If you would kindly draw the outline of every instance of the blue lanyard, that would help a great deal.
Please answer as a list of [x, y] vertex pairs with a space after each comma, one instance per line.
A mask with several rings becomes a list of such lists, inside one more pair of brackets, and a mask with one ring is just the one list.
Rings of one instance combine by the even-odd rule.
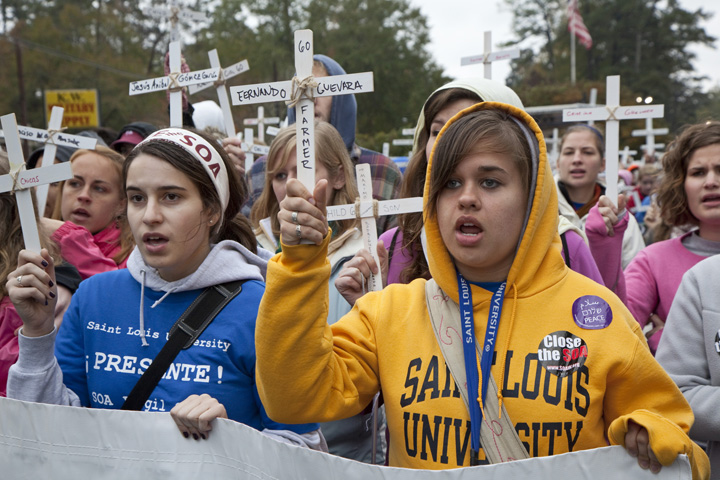
[[[472, 295], [470, 286], [461, 274], [457, 272], [459, 291], [459, 303], [463, 335], [463, 349], [467, 382], [469, 411], [471, 419], [471, 465], [476, 465], [480, 446], [480, 430], [482, 418], [482, 411], [478, 402], [479, 380], [475, 342]], [[483, 406], [485, 401], [501, 312], [506, 283], [502, 282], [492, 297], [481, 360], [482, 384], [481, 388], [482, 394], [481, 399]]]

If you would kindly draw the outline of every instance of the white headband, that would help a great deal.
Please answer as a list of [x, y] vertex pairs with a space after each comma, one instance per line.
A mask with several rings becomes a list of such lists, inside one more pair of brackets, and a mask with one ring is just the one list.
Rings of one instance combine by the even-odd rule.
[[151, 141], [156, 140], [168, 142], [181, 147], [199, 161], [212, 181], [218, 194], [222, 207], [221, 217], [218, 226], [222, 224], [224, 212], [227, 207], [229, 199], [229, 183], [227, 171], [224, 163], [222, 159], [214, 146], [198, 135], [188, 130], [177, 128], [166, 128], [152, 133], [135, 147], [135, 149]]

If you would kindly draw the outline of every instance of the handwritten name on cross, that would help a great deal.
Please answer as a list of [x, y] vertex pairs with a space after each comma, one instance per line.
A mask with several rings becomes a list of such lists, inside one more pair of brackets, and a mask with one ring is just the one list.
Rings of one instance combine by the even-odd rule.
[[235, 125], [232, 113], [226, 85], [227, 80], [249, 70], [249, 64], [247, 60], [242, 61], [223, 69], [219, 60], [217, 49], [214, 49], [208, 52], [211, 68], [215, 69], [219, 69], [219, 77], [217, 81], [213, 82], [200, 83], [188, 86], [188, 92], [191, 95], [211, 87], [215, 86], [220, 106], [223, 113], [223, 117], [226, 134], [229, 137], [234, 137], [236, 133]]
[[10, 166], [10, 174], [0, 176], [0, 192], [11, 192], [15, 194], [19, 213], [25, 248], [36, 253], [40, 253], [41, 247], [33, 202], [30, 188], [64, 180], [72, 177], [72, 171], [70, 162], [64, 162], [30, 170], [26, 170], [15, 114], [9, 114], [0, 117], [0, 121], [5, 135], [6, 145]]
[[300, 30], [295, 32], [294, 43], [295, 66], [297, 76], [291, 81], [286, 81], [231, 87], [230, 89], [233, 105], [245, 105], [278, 101], [284, 101], [295, 108], [296, 114], [298, 169], [298, 178], [309, 191], [313, 191], [315, 183], [314, 101], [314, 97], [330, 96], [370, 92], [374, 89], [372, 72], [314, 78], [312, 74], [313, 60], [313, 34], [311, 30]]
[[601, 107], [563, 110], [563, 122], [584, 122], [590, 120], [605, 121], [605, 148], [606, 170], [606, 195], [613, 203], [617, 204], [619, 132], [619, 124], [620, 120], [655, 118], [661, 118], [664, 114], [664, 105], [620, 106], [620, 76], [608, 76], [606, 82], [606, 105]]
[[258, 109], [258, 118], [250, 118], [244, 119], [244, 125], [254, 126], [257, 125], [258, 127], [258, 141], [265, 143], [265, 125], [270, 124], [274, 125], [280, 123], [280, 117], [264, 117], [264, 107], [260, 106]]
[[484, 78], [488, 79], [492, 79], [492, 62], [502, 60], [506, 60], [519, 58], [520, 54], [519, 49], [512, 49], [492, 52], [492, 32], [487, 30], [484, 34], [484, 51], [482, 55], [475, 55], [461, 58], [461, 66], [471, 65], [481, 63], [484, 65]]
[[[417, 197], [379, 201], [372, 199], [372, 182], [370, 166], [366, 164], [357, 164], [356, 169], [357, 184], [360, 196], [355, 204], [328, 206], [326, 218], [330, 221], [334, 221], [355, 218], [361, 218], [361, 223], [364, 248], [368, 250], [379, 266], [380, 262], [377, 256], [377, 235], [376, 216], [397, 215], [407, 213], [422, 212], [423, 206], [423, 197]], [[369, 281], [369, 291], [377, 291], [383, 289], [381, 276], [372, 275]]]
[[215, 82], [220, 78], [220, 68], [213, 68], [185, 73], [181, 73], [181, 51], [179, 42], [171, 42], [169, 46], [170, 59], [169, 57], [170, 74], [166, 76], [132, 82], [129, 85], [129, 95], [136, 95], [165, 90], [170, 91], [170, 126], [182, 128], [182, 87], [200, 83]]
[[180, 35], [179, 24], [181, 20], [187, 22], [198, 22], [207, 21], [208, 19], [204, 13], [198, 12], [179, 6], [177, 0], [171, 0], [169, 7], [148, 7], [146, 11], [152, 16], [156, 18], [167, 19], [171, 25], [171, 29], [170, 42], [180, 42]]
[[665, 145], [664, 143], [655, 144], [655, 135], [666, 135], [670, 132], [668, 128], [653, 128], [653, 122], [652, 118], [646, 118], [646, 129], [632, 130], [631, 135], [634, 137], [640, 137], [645, 136], [646, 142], [642, 147], [646, 154], [654, 154], [655, 150], [664, 149]]
[[[53, 106], [47, 130], [38, 129], [33, 127], [17, 126], [17, 130], [21, 139], [44, 143], [45, 147], [39, 162], [35, 168], [52, 165], [55, 159], [57, 150], [57, 146], [64, 146], [79, 149], [95, 149], [98, 139], [82, 136], [63, 133], [61, 128], [64, 110], [61, 106]], [[36, 199], [39, 212], [44, 212], [48, 194], [49, 184], [41, 184], [36, 189]], [[0, 131], [0, 136], [4, 137], [4, 132]]]

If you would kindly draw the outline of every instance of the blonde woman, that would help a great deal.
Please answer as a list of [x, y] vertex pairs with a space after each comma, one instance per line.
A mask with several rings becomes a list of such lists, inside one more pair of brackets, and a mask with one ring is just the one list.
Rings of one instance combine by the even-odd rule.
[[125, 214], [126, 202], [122, 184], [122, 168], [125, 157], [107, 147], [99, 146], [94, 150], [77, 150], [70, 158], [73, 171], [73, 177], [61, 183], [52, 219], [42, 219], [43, 224], [52, 234], [51, 238], [58, 244], [62, 257], [69, 263], [75, 266], [83, 279], [101, 272], [125, 268], [127, 259], [134, 245], [130, 231], [127, 227]]
[[[279, 241], [280, 226], [277, 216], [280, 209], [280, 202], [286, 197], [286, 183], [297, 176], [296, 150], [297, 144], [295, 125], [281, 130], [272, 143], [268, 155], [264, 190], [251, 210], [251, 217], [259, 245], [274, 252], [280, 251]], [[333, 126], [325, 122], [315, 122], [316, 182], [324, 178], [328, 183], [325, 199], [328, 205], [353, 204], [358, 196], [352, 163], [341, 136]], [[353, 307], [340, 295], [335, 286], [335, 279], [346, 261], [350, 260], [363, 246], [358, 219], [331, 222], [332, 236], [327, 255], [331, 270], [329, 282], [329, 306], [327, 322], [333, 324]], [[376, 455], [374, 462], [372, 452], [372, 434], [369, 428], [371, 413], [362, 412], [349, 418], [320, 425], [331, 453], [361, 461], [375, 463], [381, 458]], [[306, 214], [300, 213], [300, 218]]]

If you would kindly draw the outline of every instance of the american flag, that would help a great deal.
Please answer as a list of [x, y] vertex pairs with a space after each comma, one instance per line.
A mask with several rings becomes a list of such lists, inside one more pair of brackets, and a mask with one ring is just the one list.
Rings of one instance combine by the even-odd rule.
[[578, 9], [578, 4], [577, 0], [568, 0], [568, 29], [572, 34], [573, 30], [579, 41], [586, 49], [590, 49], [592, 46], [592, 39], [586, 26], [585, 25]]

